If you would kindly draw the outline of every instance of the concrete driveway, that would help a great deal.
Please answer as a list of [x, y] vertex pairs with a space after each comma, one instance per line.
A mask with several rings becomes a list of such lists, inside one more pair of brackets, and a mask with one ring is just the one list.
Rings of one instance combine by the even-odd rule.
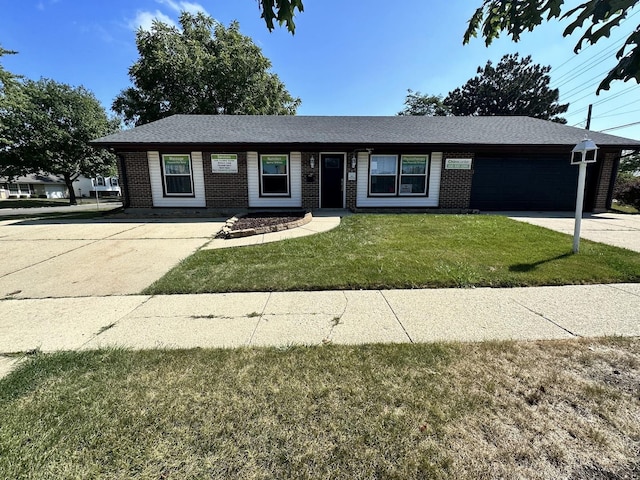
[[160, 277], [176, 264], [210, 241], [223, 225], [223, 219], [101, 220], [40, 220], [12, 220], [0, 222], [0, 298], [34, 298], [122, 295], [138, 293]]
[[[629, 249], [640, 252], [640, 215], [609, 213], [600, 213], [596, 214], [584, 214], [581, 224], [581, 238]], [[559, 212], [500, 212], [501, 215], [505, 215], [512, 219], [529, 223], [572, 235], [573, 235], [575, 222], [573, 213]]]

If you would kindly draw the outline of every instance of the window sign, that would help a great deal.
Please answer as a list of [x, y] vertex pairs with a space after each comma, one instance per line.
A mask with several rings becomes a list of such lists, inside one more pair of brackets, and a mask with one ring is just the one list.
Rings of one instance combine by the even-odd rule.
[[289, 187], [288, 164], [289, 160], [288, 155], [261, 155], [260, 159], [261, 195], [285, 196], [289, 195]]
[[370, 155], [369, 184], [369, 195], [392, 196], [427, 195], [427, 190], [429, 163], [429, 155]]
[[469, 170], [471, 170], [472, 163], [472, 159], [468, 158], [469, 159], [458, 159], [448, 158], [445, 162], [445, 169]]
[[400, 195], [423, 195], [426, 193], [427, 179], [427, 170], [428, 156], [424, 155], [403, 155], [401, 159]]
[[266, 175], [277, 175], [275, 174], [286, 175], [287, 173], [287, 167], [288, 157], [285, 155], [262, 155], [262, 173]]
[[163, 170], [166, 195], [193, 195], [193, 188], [190, 156], [188, 155], [162, 155]]
[[212, 173], [238, 173], [238, 163], [236, 154], [211, 154]]

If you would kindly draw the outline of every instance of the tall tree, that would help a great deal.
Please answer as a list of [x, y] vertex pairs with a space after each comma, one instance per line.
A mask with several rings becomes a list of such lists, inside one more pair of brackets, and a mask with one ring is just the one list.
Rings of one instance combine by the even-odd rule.
[[155, 20], [150, 31], [139, 29], [135, 37], [140, 58], [128, 69], [133, 86], [122, 91], [113, 102], [113, 110], [121, 115], [128, 124], [140, 125], [175, 114], [294, 114], [301, 101], [291, 96], [276, 74], [270, 72], [271, 63], [249, 37], [242, 35], [237, 22], [232, 22], [228, 28], [202, 13], [193, 15], [184, 11], [180, 17], [181, 29]]
[[423, 94], [419, 92], [415, 92], [409, 89], [404, 103], [405, 108], [396, 115], [403, 116], [407, 115], [420, 116], [446, 116], [451, 115], [451, 108], [444, 104], [442, 96], [438, 95], [431, 95]]
[[63, 178], [70, 194], [70, 204], [77, 204], [72, 183], [79, 175], [92, 176], [107, 173], [115, 162], [115, 157], [105, 150], [91, 147], [89, 141], [116, 131], [119, 127], [119, 120], [109, 119], [104, 109], [92, 93], [82, 87], [75, 88], [46, 78], [38, 81], [26, 80], [15, 93], [21, 95], [20, 102], [9, 101], [6, 108], [0, 111], [0, 121], [5, 127], [5, 132], [10, 141], [8, 145], [0, 149], [0, 175], [11, 177], [36, 173], [57, 175]]
[[[553, 18], [572, 19], [570, 23], [563, 32], [563, 36], [571, 35], [576, 29], [587, 27], [573, 50], [577, 53], [582, 49], [584, 43], [594, 44], [604, 37], [609, 37], [613, 28], [618, 27], [640, 0], [589, 0], [573, 8], [565, 9], [565, 0], [483, 0], [482, 5], [476, 11], [470, 20], [464, 39], [465, 44], [480, 33], [485, 39], [487, 46], [504, 31], [516, 42], [525, 30], [532, 30], [543, 22]], [[598, 86], [597, 93], [601, 90], [608, 90], [612, 81], [617, 80], [627, 81], [633, 79], [640, 84], [640, 24], [628, 37], [623, 45], [615, 54], [618, 63], [606, 76]]]
[[[16, 75], [4, 69], [4, 68], [0, 63], [0, 96], [4, 95], [6, 87], [12, 84], [16, 84], [19, 77]], [[0, 58], [6, 55], [13, 55], [18, 53], [15, 51], [7, 50], [0, 46]]]
[[[8, 71], [0, 64], [0, 119], [12, 104], [14, 106], [21, 101], [20, 90], [20, 76], [14, 74]], [[7, 126], [4, 122], [0, 122], [0, 152], [11, 144], [7, 134]], [[12, 55], [18, 52], [4, 49], [0, 45], [0, 58], [6, 55]]]
[[520, 58], [517, 53], [503, 56], [496, 67], [489, 61], [484, 68], [478, 67], [477, 76], [468, 80], [466, 84], [450, 92], [444, 101], [454, 115], [525, 115], [566, 124], [566, 119], [557, 116], [567, 111], [569, 104], [558, 104], [559, 90], [549, 88], [550, 77], [547, 75], [551, 68], [532, 63], [531, 56]]
[[619, 172], [631, 174], [635, 174], [640, 173], [640, 153], [636, 153], [625, 156], [621, 158], [619, 166]]

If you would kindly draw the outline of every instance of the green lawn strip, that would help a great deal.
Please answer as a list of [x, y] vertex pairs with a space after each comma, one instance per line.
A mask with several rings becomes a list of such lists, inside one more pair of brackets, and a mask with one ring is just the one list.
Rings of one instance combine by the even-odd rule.
[[33, 198], [29, 199], [25, 198], [26, 199], [6, 199], [0, 200], [0, 208], [4, 209], [7, 208], [29, 208], [50, 207], [69, 206], [69, 199], [39, 199]]
[[516, 343], [335, 346], [254, 349], [127, 352], [120, 350], [94, 351], [35, 355], [0, 383], [0, 478], [337, 478], [572, 478], [588, 478], [586, 467], [617, 474], [633, 472], [640, 435], [640, 401], [635, 390], [640, 375], [640, 340], [606, 340]]
[[630, 205], [618, 204], [614, 204], [611, 206], [611, 210], [616, 213], [638, 214], [640, 211], [634, 207]]
[[370, 215], [361, 214], [343, 218], [340, 226], [332, 231], [307, 237], [248, 247], [200, 251], [185, 260], [143, 292], [149, 294], [194, 293], [213, 292], [401, 288], [491, 286], [496, 287], [631, 282], [640, 281], [640, 254], [611, 246], [582, 240], [580, 255], [571, 255], [572, 239], [567, 235], [499, 216], [471, 215]]

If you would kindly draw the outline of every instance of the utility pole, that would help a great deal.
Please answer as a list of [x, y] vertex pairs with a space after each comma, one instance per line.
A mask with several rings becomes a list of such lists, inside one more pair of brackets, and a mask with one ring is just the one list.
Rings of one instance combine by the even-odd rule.
[[590, 128], [591, 119], [592, 115], [592, 104], [589, 104], [588, 109], [587, 119], [586, 124], [586, 129], [589, 130]]

